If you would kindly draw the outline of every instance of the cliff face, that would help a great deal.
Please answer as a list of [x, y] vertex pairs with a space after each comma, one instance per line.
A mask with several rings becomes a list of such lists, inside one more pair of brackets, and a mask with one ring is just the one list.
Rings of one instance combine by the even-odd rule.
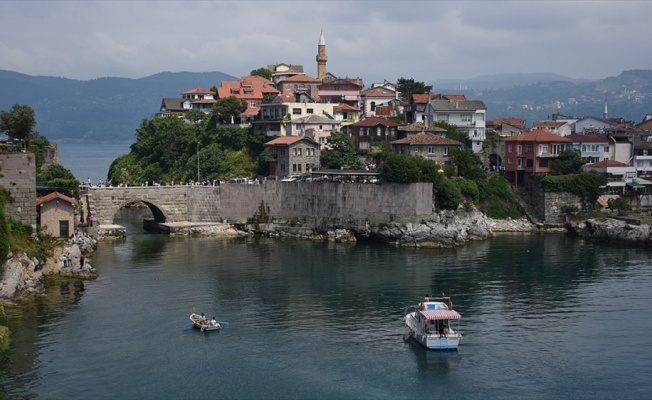
[[597, 240], [605, 242], [638, 244], [639, 245], [648, 246], [652, 245], [650, 231], [651, 227], [647, 224], [633, 224], [620, 220], [607, 218], [603, 220], [590, 219], [578, 222], [572, 222], [568, 224], [568, 231], [572, 234], [584, 238]]

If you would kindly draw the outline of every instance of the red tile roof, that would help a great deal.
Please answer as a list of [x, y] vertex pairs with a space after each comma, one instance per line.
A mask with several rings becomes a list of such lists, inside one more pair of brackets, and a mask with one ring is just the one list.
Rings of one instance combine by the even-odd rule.
[[551, 133], [544, 129], [536, 129], [538, 130], [531, 131], [524, 134], [512, 136], [504, 139], [505, 142], [524, 142], [547, 143], [569, 143], [573, 140]]
[[335, 107], [339, 107], [341, 110], [348, 111], [360, 111], [359, 107], [350, 105], [345, 103], [341, 103]]
[[389, 97], [394, 98], [396, 97], [396, 93], [391, 91], [379, 89], [372, 89], [361, 92], [361, 96], [368, 97]]
[[422, 122], [416, 122], [411, 124], [397, 127], [399, 131], [414, 132], [437, 132], [444, 133], [448, 132], [444, 129], [433, 125], [427, 126]]
[[182, 92], [181, 95], [196, 94], [214, 94], [214, 92], [210, 90], [198, 87], [193, 89], [192, 89]]
[[373, 116], [364, 119], [351, 125], [351, 126], [362, 127], [369, 127], [379, 125], [390, 127], [394, 127], [398, 126], [398, 124], [381, 117], [373, 117]]
[[566, 137], [570, 139], [574, 142], [581, 143], [610, 143], [610, 141], [605, 138], [601, 137], [594, 133], [590, 133], [588, 134], [571, 134]]
[[408, 136], [408, 137], [390, 142], [390, 144], [395, 145], [459, 145], [463, 144], [455, 140], [451, 139], [438, 135], [430, 133], [419, 133], [417, 134]]
[[289, 77], [281, 81], [282, 83], [293, 82], [306, 83], [304, 82], [315, 83], [321, 83], [322, 81], [316, 78], [312, 78], [312, 77], [305, 75], [296, 75]]
[[61, 199], [75, 205], [77, 204], [77, 200], [74, 199], [58, 192], [52, 192], [36, 200], [36, 204], [37, 206], [44, 203], [51, 201], [55, 199]]
[[264, 146], [276, 146], [289, 145], [298, 141], [303, 140], [307, 140], [314, 141], [308, 137], [296, 136], [282, 136], [265, 143], [264, 142]]
[[614, 160], [604, 160], [602, 161], [601, 161], [589, 164], [586, 164], [585, 167], [627, 167], [628, 165], [624, 163]]

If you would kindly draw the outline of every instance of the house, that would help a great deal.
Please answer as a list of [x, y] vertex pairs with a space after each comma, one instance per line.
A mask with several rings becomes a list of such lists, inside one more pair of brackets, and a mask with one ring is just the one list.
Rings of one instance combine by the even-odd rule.
[[637, 124], [636, 123], [636, 128], [649, 131], [652, 130], [652, 114], [646, 114], [643, 119], [641, 123]]
[[613, 124], [605, 120], [593, 117], [586, 117], [577, 120], [573, 123], [571, 127], [573, 133], [584, 133], [591, 132], [600, 133], [613, 126]]
[[154, 115], [155, 118], [165, 118], [173, 116], [183, 116], [189, 111], [191, 107], [191, 103], [184, 100], [180, 98], [163, 98], [160, 107], [159, 112]]
[[253, 128], [255, 133], [262, 134], [269, 136], [283, 136], [292, 135], [287, 132], [288, 125], [294, 120], [313, 115], [329, 118], [333, 120], [339, 126], [341, 123], [333, 116], [337, 104], [329, 103], [320, 103], [316, 102], [306, 93], [298, 93], [296, 94], [279, 94], [270, 103], [264, 103], [260, 105], [260, 113], [252, 123]]
[[586, 134], [571, 134], [567, 136], [572, 142], [569, 149], [575, 150], [580, 153], [581, 158], [585, 159], [590, 163], [611, 159], [612, 159], [611, 149], [612, 150], [611, 142], [607, 139], [594, 133], [588, 133]]
[[546, 173], [550, 171], [550, 161], [558, 156], [571, 145], [573, 140], [550, 133], [546, 130], [540, 129], [504, 139], [505, 145], [505, 150], [504, 169], [507, 174], [511, 173], [514, 178], [515, 182], [522, 181], [522, 175], [525, 173]]
[[398, 124], [380, 117], [369, 117], [348, 126], [343, 130], [353, 138], [355, 152], [361, 154], [366, 154], [378, 146], [384, 141], [388, 143], [397, 139], [397, 130]]
[[416, 122], [411, 124], [398, 127], [398, 139], [402, 139], [407, 137], [421, 133], [429, 133], [445, 137], [447, 133], [445, 129], [432, 125], [427, 125], [422, 122]]
[[601, 175], [607, 177], [607, 184], [603, 189], [603, 193], [608, 195], [619, 194], [624, 194], [626, 189], [626, 182], [632, 182], [637, 176], [636, 167], [614, 160], [602, 160], [602, 161], [586, 164], [581, 167], [584, 172], [593, 172]]
[[342, 104], [346, 104], [357, 107], [361, 99], [360, 93], [364, 85], [362, 78], [338, 78], [329, 73], [328, 73], [321, 83], [318, 87], [320, 102]]
[[426, 112], [427, 106], [430, 100], [434, 99], [436, 95], [433, 93], [428, 93], [424, 94], [412, 94], [412, 102], [404, 106], [404, 113], [406, 122], [410, 123], [419, 122], [428, 123], [427, 118]]
[[428, 104], [426, 114], [428, 119], [431, 123], [442, 121], [458, 127], [461, 131], [466, 133], [471, 141], [472, 145], [472, 149], [475, 153], [479, 153], [482, 149], [482, 145], [485, 139], [486, 115], [487, 108], [483, 102], [479, 100], [457, 100], [454, 96], [448, 95], [449, 99], [441, 99], [431, 100]]
[[312, 114], [306, 116], [290, 120], [291, 121], [284, 121], [286, 126], [285, 132], [287, 136], [306, 136], [313, 139], [319, 143], [321, 147], [325, 146], [332, 132], [340, 132], [340, 122], [334, 119], [323, 116]]
[[[373, 88], [360, 92], [363, 114], [366, 117], [370, 117], [377, 116], [377, 107], [385, 106], [384, 110], [386, 110], [387, 106], [392, 103], [399, 103], [398, 99], [397, 92], [388, 89], [380, 88]], [[395, 110], [399, 107], [393, 106]]]
[[36, 200], [37, 214], [37, 225], [51, 234], [56, 237], [70, 237], [74, 231], [75, 223], [75, 211], [78, 201], [74, 199], [58, 192], [53, 192], [45, 196], [41, 197]]
[[535, 121], [533, 124], [532, 130], [541, 129], [545, 129], [551, 133], [556, 134], [560, 136], [569, 136], [572, 132], [571, 126], [569, 123], [562, 121]]
[[450, 151], [454, 148], [462, 148], [463, 144], [457, 141], [435, 134], [428, 132], [419, 132], [419, 133], [407, 136], [407, 137], [390, 142], [391, 147], [394, 152], [408, 156], [417, 155], [436, 162], [440, 165], [444, 165], [449, 163], [449, 157]]
[[231, 121], [232, 124], [238, 122], [242, 125], [249, 125], [254, 118], [259, 114], [261, 104], [274, 98], [279, 93], [271, 81], [259, 76], [244, 76], [238, 81], [222, 81], [220, 86], [217, 90], [217, 94], [218, 100], [232, 96], [245, 100], [247, 103], [247, 108], [239, 117], [240, 121]]
[[307, 173], [313, 170], [319, 169], [320, 150], [319, 145], [316, 141], [309, 137], [289, 136], [284, 136], [272, 140], [264, 144], [265, 147], [270, 149], [268, 160], [270, 164], [270, 177], [282, 178], [289, 175]]
[[190, 109], [198, 109], [202, 111], [207, 114], [211, 112], [213, 104], [216, 102], [215, 96], [215, 92], [209, 90], [198, 87], [182, 92], [181, 94], [184, 105], [184, 108], [188, 108], [188, 104]]
[[319, 87], [322, 83], [321, 80], [302, 74], [304, 75], [295, 75], [287, 78], [277, 83], [276, 86], [277, 90], [282, 94], [287, 95], [294, 95], [298, 93], [305, 93], [312, 97], [315, 101], [319, 101]]
[[353, 106], [346, 103], [342, 103], [333, 107], [333, 117], [337, 120], [341, 122], [341, 126], [346, 126], [354, 123], [360, 121], [361, 113], [359, 106]]
[[290, 64], [280, 63], [281, 64], [269, 65], [268, 64], [267, 68], [271, 73], [271, 79], [275, 86], [281, 81], [290, 77], [297, 75], [304, 75], [304, 69], [302, 65], [294, 65]]

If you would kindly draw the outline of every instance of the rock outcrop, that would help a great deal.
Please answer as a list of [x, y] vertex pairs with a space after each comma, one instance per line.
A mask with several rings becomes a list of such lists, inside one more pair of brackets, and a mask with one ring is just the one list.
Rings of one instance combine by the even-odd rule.
[[567, 225], [569, 233], [579, 237], [607, 242], [636, 244], [646, 246], [652, 245], [650, 230], [651, 226], [647, 224], [640, 224], [630, 223], [622, 220], [610, 218], [604, 219], [590, 219], [577, 222], [572, 222]]
[[391, 223], [378, 226], [370, 226], [366, 232], [357, 232], [358, 237], [389, 244], [406, 247], [449, 248], [463, 245], [469, 241], [487, 239], [493, 235], [489, 221], [486, 216], [474, 207], [467, 208], [459, 207], [456, 211], [445, 210], [435, 214], [430, 218], [419, 223], [409, 223], [405, 224]]
[[42, 263], [35, 259], [31, 259], [24, 255], [16, 256], [9, 254], [8, 259], [0, 267], [0, 301], [12, 301], [31, 292], [41, 292], [44, 288], [44, 276], [51, 276], [72, 277], [76, 278], [89, 279], [97, 277], [97, 273], [86, 257], [83, 266], [81, 264], [81, 256], [92, 253], [96, 246], [96, 241], [89, 236], [79, 236], [73, 241], [67, 242], [65, 246], [56, 248], [52, 257]]

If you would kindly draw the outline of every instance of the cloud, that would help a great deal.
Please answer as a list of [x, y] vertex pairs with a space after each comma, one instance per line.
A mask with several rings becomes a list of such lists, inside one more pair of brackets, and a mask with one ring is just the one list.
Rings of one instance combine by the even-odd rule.
[[90, 79], [105, 76], [143, 77], [162, 71], [219, 71], [240, 77], [259, 67], [281, 62], [303, 65], [307, 74], [316, 75], [315, 57], [321, 28], [326, 38], [329, 71], [339, 76], [363, 77], [366, 83], [405, 77], [426, 81], [444, 78], [470, 78], [478, 75], [511, 72], [553, 72], [573, 77], [598, 78], [616, 75], [626, 69], [649, 68], [652, 45], [647, 34], [649, 2], [645, 1], [470, 1], [123, 1], [5, 1], [0, 2], [0, 68], [33, 75], [50, 75], [81, 79]]

